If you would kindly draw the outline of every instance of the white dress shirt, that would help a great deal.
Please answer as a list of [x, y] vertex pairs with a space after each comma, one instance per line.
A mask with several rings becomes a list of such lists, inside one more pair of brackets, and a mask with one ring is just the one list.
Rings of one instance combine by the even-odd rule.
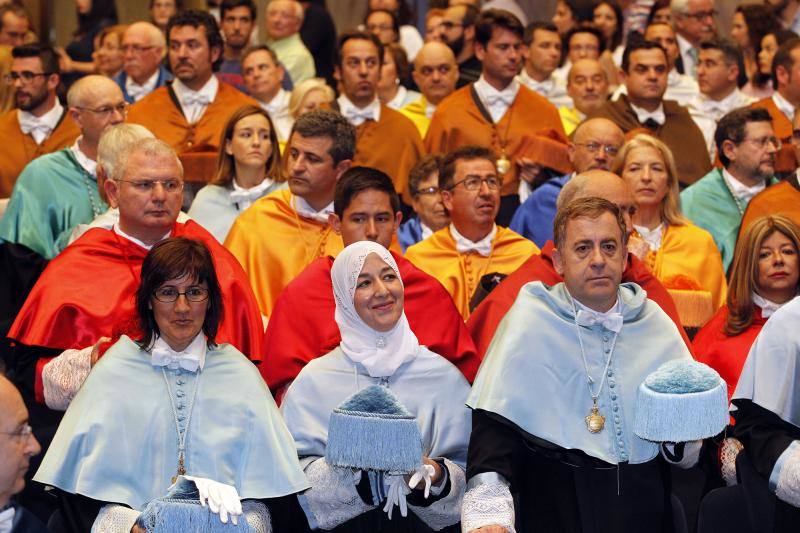
[[776, 90], [772, 95], [772, 99], [775, 104], [779, 110], [783, 113], [790, 122], [793, 120], [795, 112], [794, 106], [787, 100]]
[[696, 50], [692, 44], [678, 33], [676, 33], [676, 38], [678, 45], [680, 55], [682, 59], [684, 70], [684, 74], [688, 75], [692, 77], [696, 77], [696, 69], [697, 67], [695, 57], [692, 55], [691, 50]]
[[268, 177], [265, 177], [259, 184], [249, 188], [242, 187], [237, 183], [235, 178], [232, 182], [233, 190], [230, 194], [231, 200], [238, 205], [239, 211], [243, 211], [250, 207], [254, 202], [264, 196], [265, 191], [271, 187], [275, 181]]
[[[699, 87], [696, 81], [690, 76], [680, 74], [673, 68], [668, 74], [667, 83], [667, 87], [663, 97], [664, 100], [673, 100], [684, 106], [688, 106], [691, 101], [700, 94]], [[619, 99], [620, 95], [627, 94], [627, 88], [624, 84], [620, 84], [612, 94], [611, 99], [615, 101]]]
[[37, 144], [41, 144], [52, 132], [58, 124], [65, 110], [56, 98], [54, 106], [49, 111], [38, 117], [28, 111], [18, 110], [18, 120], [21, 131], [25, 134], [30, 134]]
[[315, 210], [305, 199], [299, 196], [292, 195], [293, 200], [292, 205], [299, 216], [325, 224], [328, 222], [328, 215], [334, 212], [334, 204], [332, 202], [319, 211]]
[[634, 228], [637, 232], [653, 251], [658, 251], [661, 245], [664, 226], [663, 222], [651, 230], [644, 226], [634, 225]]
[[706, 95], [701, 93], [691, 100], [690, 106], [695, 107], [699, 110], [707, 115], [716, 122], [732, 110], [748, 106], [756, 100], [745, 94], [736, 88], [727, 96], [719, 100], [713, 100]]
[[181, 106], [184, 115], [189, 123], [193, 124], [199, 121], [206, 109], [214, 100], [218, 91], [219, 83], [216, 77], [212, 75], [208, 82], [199, 90], [195, 91], [189, 88], [178, 79], [174, 79], [172, 83], [172, 88]]
[[380, 121], [380, 102], [377, 95], [370, 104], [363, 108], [358, 107], [348, 99], [346, 95], [342, 93], [337, 100], [340, 112], [353, 126], [358, 126], [368, 120], [372, 120], [376, 122]]
[[489, 234], [479, 241], [475, 242], [470, 240], [458, 232], [452, 222], [449, 227], [450, 233], [456, 243], [456, 249], [459, 254], [464, 254], [473, 251], [487, 258], [491, 254], [493, 242], [497, 232], [497, 226], [493, 224], [493, 227]]
[[[114, 223], [113, 229], [116, 234], [141, 247], [147, 250], [151, 249], [153, 245], [148, 245], [136, 238], [126, 233], [121, 229], [118, 221]], [[159, 242], [169, 237], [171, 233], [171, 230], [159, 239]]]
[[535, 92], [548, 99], [551, 103], [557, 107], [565, 106], [572, 107], [573, 105], [572, 99], [568, 96], [564, 80], [553, 75], [542, 81], [538, 81], [529, 76], [524, 68], [516, 78], [522, 83]]
[[763, 180], [752, 186], [748, 186], [744, 184], [731, 174], [726, 169], [722, 169], [722, 174], [723, 178], [729, 186], [735, 197], [745, 206], [747, 205], [752, 198], [766, 188], [766, 181]]
[[96, 172], [97, 162], [88, 157], [80, 150], [79, 143], [83, 137], [81, 135], [70, 148], [78, 163], [83, 169], [96, 179]]
[[762, 311], [762, 318], [769, 318], [777, 310], [785, 304], [779, 304], [764, 298], [754, 291], [753, 290], [752, 295], [753, 303], [759, 307]]
[[126, 76], [125, 89], [128, 95], [134, 102], [138, 102], [138, 101], [152, 92], [156, 87], [160, 71], [157, 69], [151, 77], [149, 78], [141, 85], [135, 82], [131, 76]]
[[474, 87], [481, 101], [488, 111], [494, 123], [500, 121], [514, 101], [520, 88], [520, 84], [515, 78], [505, 89], [499, 91], [489, 84], [481, 74], [479, 81], [474, 82]]
[[289, 111], [290, 93], [281, 88], [276, 95], [268, 102], [259, 101], [260, 106], [268, 113], [276, 130], [276, 134], [279, 141], [286, 142], [290, 134], [294, 121]]
[[660, 125], [664, 124], [666, 119], [662, 102], [655, 111], [651, 112], [637, 106], [629, 102], [632, 109], [637, 116], [638, 121], [643, 125], [648, 119], [652, 119]]

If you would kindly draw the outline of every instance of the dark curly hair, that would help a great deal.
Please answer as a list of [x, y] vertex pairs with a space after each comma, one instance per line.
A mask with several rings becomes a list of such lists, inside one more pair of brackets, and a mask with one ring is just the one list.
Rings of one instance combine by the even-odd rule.
[[218, 48], [220, 52], [219, 56], [212, 66], [213, 71], [217, 71], [223, 60], [224, 41], [215, 18], [209, 13], [205, 11], [191, 9], [178, 12], [169, 19], [166, 29], [167, 45], [169, 48], [171, 29], [175, 27], [190, 26], [195, 28], [204, 27], [209, 49]]

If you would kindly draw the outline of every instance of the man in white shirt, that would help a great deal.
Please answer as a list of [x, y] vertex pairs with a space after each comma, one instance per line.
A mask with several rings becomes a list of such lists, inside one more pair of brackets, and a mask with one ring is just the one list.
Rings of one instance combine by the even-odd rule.
[[681, 61], [677, 64], [678, 72], [695, 77], [699, 52], [700, 42], [711, 38], [716, 34], [715, 21], [716, 11], [712, 0], [671, 0], [670, 7], [673, 23], [677, 32], [677, 37]]
[[258, 45], [247, 50], [242, 57], [242, 72], [245, 86], [250, 95], [258, 101], [262, 108], [268, 112], [275, 128], [279, 141], [286, 142], [289, 136], [294, 121], [288, 109], [290, 93], [281, 88], [285, 72], [276, 55], [267, 45]]
[[157, 88], [163, 86], [174, 77], [162, 63], [166, 52], [166, 42], [163, 34], [156, 26], [148, 22], [141, 21], [131, 24], [124, 32], [121, 46], [124, 56], [123, 70], [114, 79], [120, 87], [126, 100], [130, 103], [137, 102]]
[[298, 34], [304, 18], [304, 10], [300, 2], [293, 0], [272, 0], [267, 4], [266, 21], [267, 43], [275, 52], [290, 76], [293, 85], [315, 76], [315, 64], [312, 56]]
[[548, 22], [535, 22], [528, 25], [525, 30], [523, 55], [525, 59], [523, 69], [517, 78], [528, 87], [542, 95], [557, 107], [573, 105], [567, 94], [565, 80], [552, 75], [560, 62], [562, 45], [561, 39], [555, 26]]

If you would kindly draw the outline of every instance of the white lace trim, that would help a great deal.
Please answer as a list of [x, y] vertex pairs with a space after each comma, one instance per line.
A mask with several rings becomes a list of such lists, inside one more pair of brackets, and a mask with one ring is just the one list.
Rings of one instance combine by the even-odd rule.
[[260, 502], [255, 500], [244, 500], [240, 503], [242, 504], [243, 518], [253, 533], [272, 533], [270, 513], [266, 506]]
[[[460, 520], [461, 506], [466, 484], [466, 476], [464, 470], [458, 465], [444, 458], [446, 474], [450, 481], [450, 491], [446, 496], [424, 507], [409, 505], [410, 510], [432, 529], [438, 531], [456, 523]], [[431, 487], [431, 493], [437, 496], [444, 487], [444, 483], [439, 487]]]
[[685, 443], [682, 455], [675, 460], [671, 460], [665, 452], [666, 449], [671, 455], [675, 456], [675, 443], [662, 443], [661, 455], [663, 456], [666, 461], [680, 468], [685, 469], [691, 468], [697, 464], [699, 460], [699, 456], [702, 448], [703, 440], [693, 440]]
[[787, 450], [788, 454], [783, 460], [783, 465], [780, 471], [775, 492], [777, 497], [795, 507], [800, 507], [800, 446], [796, 445], [799, 441], [794, 441]]
[[743, 444], [736, 438], [731, 437], [724, 439], [720, 451], [720, 467], [721, 475], [727, 486], [732, 486], [738, 484], [736, 465], [736, 458], [743, 448]]
[[42, 367], [42, 379], [45, 402], [49, 408], [62, 411], [66, 410], [86, 379], [91, 369], [91, 353], [94, 346], [89, 346], [83, 349], [67, 349]]
[[504, 528], [510, 533], [515, 533], [514, 523], [515, 519], [513, 498], [507, 485], [500, 482], [481, 483], [468, 490], [463, 497], [462, 514], [462, 531], [469, 532], [475, 529], [489, 525], [496, 525]]
[[92, 526], [91, 533], [129, 533], [135, 524], [140, 514], [139, 512], [124, 506], [116, 504], [110, 504], [102, 507]]
[[301, 497], [305, 502], [304, 509], [312, 513], [317, 526], [322, 529], [331, 529], [353, 518], [373, 509], [378, 506], [365, 504], [357, 492], [356, 486], [361, 478], [362, 472], [344, 468], [334, 467], [325, 462], [324, 458], [320, 458], [309, 464], [304, 471], [311, 486]]

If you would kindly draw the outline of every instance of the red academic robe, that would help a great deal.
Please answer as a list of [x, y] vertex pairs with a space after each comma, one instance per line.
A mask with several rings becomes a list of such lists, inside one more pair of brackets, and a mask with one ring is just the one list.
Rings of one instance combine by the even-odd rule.
[[728, 309], [727, 305], [720, 308], [714, 316], [696, 335], [693, 341], [693, 350], [697, 360], [714, 368], [726, 382], [728, 389], [728, 397], [729, 401], [736, 388], [742, 369], [751, 347], [767, 319], [762, 317], [761, 310], [758, 306], [754, 306], [753, 318], [750, 326], [740, 334], [732, 337], [726, 335], [723, 330], [724, 325], [728, 317]]
[[[313, 262], [285, 288], [279, 297], [269, 321], [264, 341], [266, 352], [260, 371], [277, 398], [277, 393], [289, 385], [308, 362], [329, 352], [340, 344], [341, 336], [334, 318], [335, 308], [331, 277], [332, 257], [322, 257]], [[420, 343], [451, 361], [471, 383], [480, 365], [473, 342], [449, 295], [440, 283], [397, 253], [392, 251], [399, 268], [405, 291], [405, 312], [411, 328], [417, 336]]]
[[[542, 249], [540, 255], [533, 255], [515, 271], [503, 280], [483, 301], [473, 312], [467, 322], [467, 327], [471, 334], [481, 359], [485, 354], [500, 322], [513, 304], [522, 286], [533, 281], [540, 281], [548, 285], [554, 285], [564, 280], [555, 270], [552, 259], [552, 253], [555, 247], [552, 241], [548, 241]], [[666, 289], [641, 261], [629, 253], [627, 266], [622, 276], [622, 282], [635, 282], [647, 292], [648, 298], [657, 303], [676, 324], [687, 345], [691, 347], [690, 342], [681, 325], [675, 305]]]
[[[103, 336], [112, 337], [120, 333], [119, 327], [133, 322], [135, 315], [135, 292], [139, 285], [141, 268], [147, 250], [110, 230], [96, 228], [90, 230], [50, 262], [35, 285], [12, 326], [8, 336], [21, 344], [65, 350], [85, 348], [94, 344]], [[216, 341], [230, 343], [253, 360], [260, 361], [262, 353], [263, 326], [258, 306], [246, 275], [236, 259], [209, 233], [194, 221], [174, 224], [171, 236], [192, 238], [203, 242], [211, 251], [222, 293], [225, 310]], [[41, 359], [37, 365], [35, 390], [41, 401], [41, 369], [49, 359]]]

